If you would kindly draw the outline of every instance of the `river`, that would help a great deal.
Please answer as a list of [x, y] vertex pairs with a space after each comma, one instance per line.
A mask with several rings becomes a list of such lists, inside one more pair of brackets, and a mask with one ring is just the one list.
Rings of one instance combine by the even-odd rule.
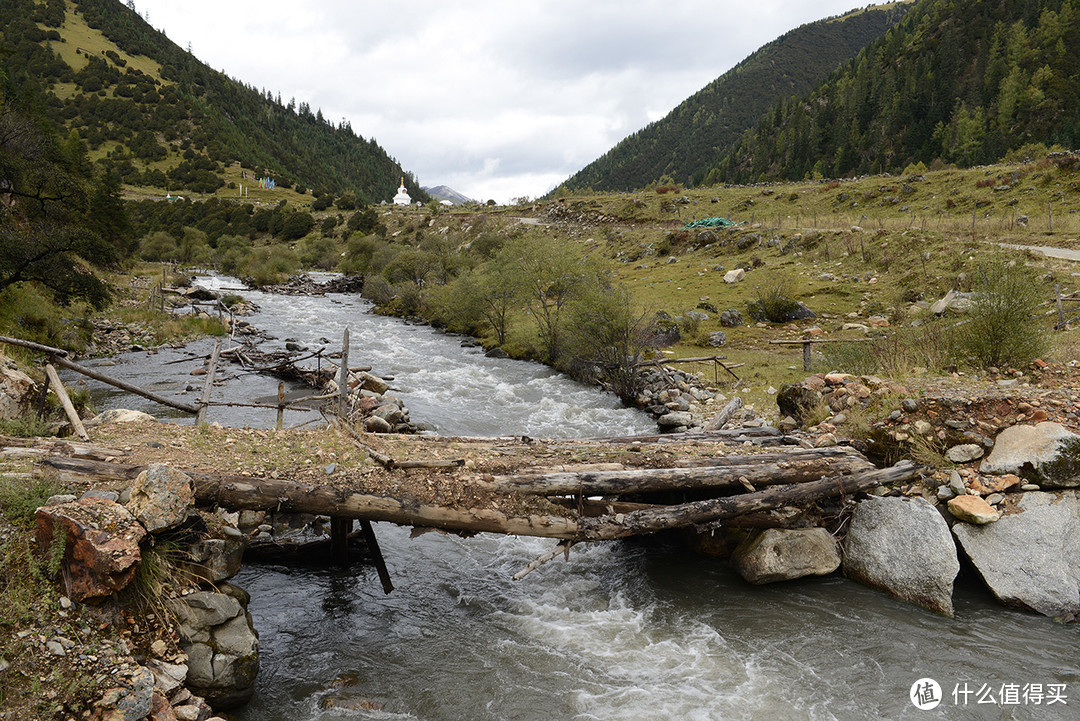
[[[375, 526], [397, 590], [384, 596], [373, 569], [360, 563], [344, 569], [305, 569], [249, 564], [234, 581], [252, 593], [250, 610], [261, 636], [262, 665], [253, 702], [235, 714], [238, 721], [325, 721], [341, 719], [504, 720], [592, 719], [811, 720], [942, 719], [1080, 719], [1079, 628], [999, 606], [970, 574], [958, 578], [955, 619], [941, 617], [836, 576], [754, 588], [744, 582], [721, 561], [691, 555], [668, 539], [575, 546], [568, 562], [554, 560], [517, 583], [509, 578], [553, 543], [483, 534], [470, 540], [433, 532], [411, 539], [409, 530], [381, 523]], [[251, 321], [279, 338], [318, 348], [323, 337], [338, 345], [346, 324], [352, 335], [350, 360], [391, 376], [414, 419], [441, 434], [564, 436], [610, 435], [652, 431], [652, 422], [609, 397], [526, 362], [487, 359], [452, 336], [369, 313], [365, 301], [341, 295], [315, 299], [243, 292], [263, 308]], [[107, 372], [174, 394], [202, 381], [189, 375], [209, 346], [205, 341], [185, 349], [123, 355]], [[270, 400], [276, 397], [276, 381], [241, 374], [229, 383], [230, 394]], [[233, 425], [272, 426], [273, 412], [214, 408], [210, 419]], [[908, 700], [912, 684], [927, 676], [941, 684], [942, 705], [922, 712]], [[121, 405], [169, 415], [91, 384], [102, 407]], [[289, 415], [290, 425], [310, 419]]]

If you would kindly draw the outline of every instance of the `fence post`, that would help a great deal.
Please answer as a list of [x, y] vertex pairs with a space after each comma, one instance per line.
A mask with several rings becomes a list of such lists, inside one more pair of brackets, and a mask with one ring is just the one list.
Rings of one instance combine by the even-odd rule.
[[343, 342], [341, 358], [341, 364], [338, 383], [339, 387], [339, 415], [343, 420], [347, 418], [348, 386], [348, 373], [349, 329], [345, 328], [343, 336]]

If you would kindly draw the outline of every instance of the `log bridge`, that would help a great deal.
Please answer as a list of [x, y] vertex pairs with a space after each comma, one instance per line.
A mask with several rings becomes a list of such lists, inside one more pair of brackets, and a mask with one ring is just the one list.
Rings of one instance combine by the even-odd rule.
[[[688, 438], [652, 437], [576, 441], [521, 438], [481, 439], [372, 436], [338, 428], [364, 455], [363, 467], [325, 480], [316, 477], [292, 478], [287, 470], [272, 477], [184, 470], [193, 478], [197, 504], [228, 509], [302, 513], [330, 516], [337, 545], [358, 519], [370, 544], [377, 550], [369, 523], [379, 521], [469, 535], [484, 532], [555, 538], [564, 552], [577, 542], [620, 539], [682, 528], [714, 529], [720, 526], [784, 526], [783, 517], [767, 513], [779, 508], [832, 504], [858, 493], [915, 479], [922, 469], [909, 461], [880, 470], [850, 448], [760, 447], [731, 431], [691, 434]], [[42, 449], [37, 471], [71, 485], [128, 484], [148, 465], [117, 462], [124, 452], [81, 445], [56, 441], [60, 446]], [[428, 460], [398, 460], [403, 453], [438, 455]], [[742, 438], [734, 448], [724, 441]], [[446, 458], [447, 450], [462, 456]]]

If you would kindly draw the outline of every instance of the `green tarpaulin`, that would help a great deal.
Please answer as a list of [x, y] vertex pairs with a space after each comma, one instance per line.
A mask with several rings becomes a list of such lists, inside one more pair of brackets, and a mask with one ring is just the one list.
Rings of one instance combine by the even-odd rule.
[[727, 219], [720, 217], [710, 217], [686, 223], [685, 229], [698, 228], [723, 227], [728, 227], [737, 225], [736, 223]]

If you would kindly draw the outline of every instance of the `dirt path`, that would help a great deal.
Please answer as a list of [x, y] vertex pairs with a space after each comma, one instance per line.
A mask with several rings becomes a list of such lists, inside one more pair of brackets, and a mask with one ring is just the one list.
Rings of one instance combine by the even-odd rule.
[[1069, 249], [1041, 246], [1000, 243], [1001, 247], [1010, 249], [1034, 252], [1048, 257], [1080, 262], [1080, 250]]

